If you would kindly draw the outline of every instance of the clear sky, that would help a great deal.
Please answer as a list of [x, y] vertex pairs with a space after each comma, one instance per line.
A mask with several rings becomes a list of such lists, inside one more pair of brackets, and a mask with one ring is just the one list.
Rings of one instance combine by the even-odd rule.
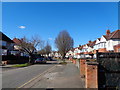
[[105, 33], [108, 28], [112, 31], [117, 30], [118, 28], [118, 3], [116, 2], [69, 2], [4, 2], [2, 5], [2, 32], [12, 39], [15, 37], [18, 38], [25, 36], [29, 38], [34, 35], [39, 35], [42, 39], [50, 42], [53, 48], [54, 49], [55, 49], [54, 40], [55, 38], [61, 30], [67, 30], [70, 34], [71, 36], [74, 40], [74, 47], [78, 46], [80, 44], [85, 44], [90, 40], [94, 40], [97, 38], [101, 37], [101, 35], [105, 34]]

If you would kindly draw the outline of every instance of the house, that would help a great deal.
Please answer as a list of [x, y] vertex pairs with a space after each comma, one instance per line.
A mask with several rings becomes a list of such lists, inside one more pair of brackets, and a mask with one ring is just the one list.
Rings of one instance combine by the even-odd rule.
[[10, 55], [12, 50], [14, 50], [14, 42], [7, 36], [1, 32], [0, 31], [0, 35], [3, 37], [0, 37], [0, 48], [1, 46], [0, 50], [0, 54], [3, 55]]
[[109, 38], [107, 42], [106, 43], [106, 47], [107, 51], [111, 51], [114, 52], [114, 46], [120, 44], [120, 30], [117, 30], [109, 34]]
[[99, 37], [96, 41], [95, 45], [94, 46], [94, 50], [98, 50], [98, 52], [112, 52], [110, 51], [114, 52], [114, 46], [120, 43], [120, 30], [117, 30], [111, 33], [110, 30], [106, 30], [106, 35], [102, 35], [100, 39]]
[[61, 58], [61, 53], [60, 55], [59, 51], [55, 51], [54, 53], [54, 57], [59, 58]]
[[14, 38], [13, 41], [15, 43], [14, 46], [14, 51], [13, 49], [12, 54], [18, 56], [23, 56], [21, 54], [20, 47], [17, 45], [20, 44], [20, 40], [16, 38]]
[[92, 41], [91, 41], [89, 45], [88, 50], [89, 54], [93, 53], [95, 44], [96, 42], [96, 40]]
[[100, 47], [100, 38], [97, 38], [97, 39], [94, 46], [94, 50], [98, 50]]
[[101, 36], [101, 38], [97, 38], [97, 39], [93, 41], [89, 41], [87, 44], [74, 48], [72, 49], [74, 50], [69, 50], [67, 54], [66, 55], [68, 58], [71, 54], [72, 57], [80, 59], [78, 58], [96, 58], [96, 54], [97, 50], [99, 52], [120, 52], [120, 30], [117, 30], [113, 32], [110, 32], [110, 30], [106, 30], [106, 34]]
[[70, 58], [74, 56], [74, 49], [73, 48], [71, 49], [67, 52], [65, 57], [68, 58]]
[[[92, 41], [90, 41], [86, 44], [84, 45], [82, 49], [84, 50], [82, 50], [84, 55], [85, 56], [81, 55], [85, 58], [91, 58], [93, 54], [94, 50], [94, 45], [95, 47], [96, 40]], [[98, 40], [99, 40], [99, 39], [98, 38]]]
[[18, 45], [21, 44], [22, 40], [18, 39], [19, 38], [14, 38], [13, 41], [15, 43], [14, 46], [14, 51], [12, 51], [13, 56], [14, 55], [21, 56], [29, 56], [26, 52], [22, 51], [20, 46]]
[[78, 47], [76, 47], [75, 49], [74, 47], [73, 56], [75, 58], [79, 58], [79, 55], [80, 51]]
[[97, 38], [96, 42], [94, 46], [94, 50], [98, 50], [100, 52], [107, 52], [106, 48], [106, 44], [108, 40], [109, 34], [107, 32], [109, 32], [109, 30], [106, 31], [106, 34], [107, 35], [102, 35], [101, 38]]

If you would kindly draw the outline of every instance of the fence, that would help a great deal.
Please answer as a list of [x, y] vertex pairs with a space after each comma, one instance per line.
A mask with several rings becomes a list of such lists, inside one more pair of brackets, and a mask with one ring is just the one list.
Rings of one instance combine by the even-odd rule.
[[8, 55], [6, 56], [2, 56], [2, 61], [7, 61], [8, 64], [18, 64], [27, 63], [29, 61], [29, 57], [21, 56]]
[[109, 89], [109, 88], [113, 89], [112, 88], [116, 89], [120, 89], [120, 53], [99, 53], [101, 52], [97, 53], [97, 61], [99, 64], [98, 69], [99, 67], [98, 72], [98, 87], [100, 88], [104, 88]]

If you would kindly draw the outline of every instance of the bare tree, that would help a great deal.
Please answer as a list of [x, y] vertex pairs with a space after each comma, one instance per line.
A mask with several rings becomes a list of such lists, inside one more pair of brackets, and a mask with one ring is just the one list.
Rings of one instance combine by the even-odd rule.
[[62, 58], [63, 60], [65, 56], [68, 51], [72, 48], [73, 48], [73, 46], [74, 42], [72, 38], [66, 30], [62, 30], [64, 31], [61, 31], [58, 35], [55, 40], [55, 44], [59, 51], [62, 56]]
[[49, 43], [47, 41], [46, 45], [42, 46], [41, 50], [38, 51], [38, 54], [44, 55], [45, 54], [49, 55], [49, 53], [50, 53], [52, 48], [51, 47]]
[[45, 51], [45, 52], [47, 55], [47, 57], [52, 50], [50, 49], [52, 49], [50, 44], [47, 42], [45, 48], [44, 47]]
[[38, 54], [43, 55], [45, 54], [45, 49], [44, 48], [40, 50], [39, 49]]
[[38, 51], [35, 49], [39, 46], [42, 41], [41, 39], [40, 41], [40, 38], [36, 36], [33, 36], [30, 40], [25, 37], [24, 37], [20, 39], [20, 43], [18, 44], [20, 48], [20, 50], [21, 50], [27, 53], [27, 55], [28, 53], [30, 57], [29, 62], [29, 63], [33, 63], [33, 61], [34, 53]]

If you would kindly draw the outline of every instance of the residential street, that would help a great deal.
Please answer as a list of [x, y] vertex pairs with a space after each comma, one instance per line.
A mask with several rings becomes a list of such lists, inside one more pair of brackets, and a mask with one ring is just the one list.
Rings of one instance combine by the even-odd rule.
[[[38, 75], [42, 73], [48, 69], [54, 66], [55, 65], [57, 65], [53, 63], [56, 63], [56, 61], [52, 61], [51, 63], [49, 61], [48, 64], [38, 64], [27, 67], [15, 69], [5, 70], [3, 70], [2, 75], [2, 87], [5, 88], [15, 88], [19, 87], [25, 83]], [[52, 62], [53, 64], [51, 64]]]
[[66, 65], [62, 64], [59, 64], [54, 67], [56, 68], [54, 68], [43, 75], [42, 75], [36, 79], [27, 84], [20, 88], [49, 88], [47, 89], [52, 88], [83, 88], [85, 87], [84, 80], [83, 81], [80, 77], [78, 68], [72, 63], [69, 61], [68, 62]]
[[120, 16], [120, 0], [115, 0], [113, 2], [106, 0], [104, 3], [100, 0], [93, 0], [88, 2], [87, 0], [67, 0], [63, 2], [62, 0], [55, 0], [52, 2], [49, 0], [1, 0], [1, 18], [0, 45], [0, 52], [1, 58], [0, 69], [0, 79], [1, 83], [0, 87], [4, 90], [12, 89], [15, 90], [20, 90], [27, 89], [31, 90], [35, 89], [44, 90], [62, 90], [66, 89], [71, 90], [89, 89], [104, 90], [120, 90], [120, 18], [117, 17]]
[[3, 71], [2, 77], [3, 81], [2, 84], [3, 88], [84, 88], [84, 82], [80, 77], [78, 68], [72, 63], [69, 60], [66, 65], [62, 64], [57, 64], [56, 61], [52, 61], [51, 63], [53, 64], [50, 64], [50, 62], [47, 64], [38, 64], [23, 68], [20, 68], [11, 70]]

